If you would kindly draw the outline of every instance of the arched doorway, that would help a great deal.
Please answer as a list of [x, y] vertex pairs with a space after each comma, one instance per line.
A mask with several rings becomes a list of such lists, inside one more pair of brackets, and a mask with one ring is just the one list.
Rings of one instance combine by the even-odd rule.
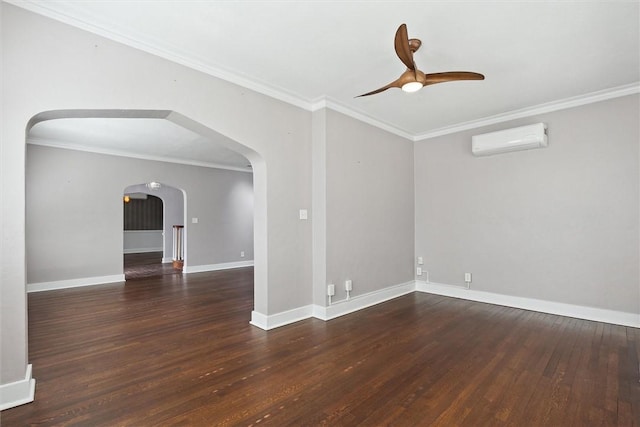
[[[254, 270], [254, 308], [264, 311], [267, 304], [267, 297], [266, 190], [266, 168], [263, 160], [256, 152], [186, 117], [172, 111], [106, 110], [59, 110], [41, 113], [33, 117], [29, 124], [29, 130], [36, 128], [39, 123], [64, 119], [115, 119], [140, 120], [151, 119], [170, 123], [175, 127], [187, 129], [199, 138], [193, 142], [209, 148], [208, 142], [214, 139], [228, 152], [233, 151], [240, 153], [245, 162], [242, 166], [252, 189], [252, 250]], [[118, 210], [122, 209], [123, 189], [132, 182], [143, 183], [155, 179], [161, 168], [152, 173], [147, 170], [139, 170], [134, 167], [119, 167], [113, 180], [102, 181], [96, 185], [107, 195], [118, 202]], [[185, 202], [185, 216], [187, 208], [191, 211], [184, 223], [188, 235], [188, 227], [198, 228], [197, 224], [199, 205], [195, 202], [191, 205]], [[182, 159], [161, 158], [154, 154], [143, 156], [139, 154], [129, 158], [142, 158], [160, 162], [175, 160], [171, 163], [197, 165], [201, 158], [188, 163]], [[189, 264], [190, 243], [197, 239], [193, 238], [186, 241], [186, 259], [185, 269], [191, 267], [191, 272], [197, 271], [197, 263]], [[203, 191], [207, 190], [207, 182], [189, 182], [190, 185]], [[118, 189], [112, 188], [129, 175], [137, 178], [128, 179]], [[119, 264], [122, 265], [122, 241], [120, 241], [118, 252]], [[124, 152], [103, 152], [105, 154], [127, 157]], [[91, 180], [101, 175], [96, 171], [89, 171]], [[176, 149], [175, 157], [184, 152], [189, 150]], [[238, 256], [245, 251], [237, 250]], [[207, 264], [201, 260], [198, 264]], [[40, 144], [41, 142], [36, 143], [27, 141], [32, 144]], [[122, 232], [121, 224], [118, 233]], [[56, 147], [55, 143], [48, 146]], [[212, 143], [210, 148], [215, 151]], [[105, 134], [105, 129], [100, 133]], [[115, 167], [108, 172], [113, 172]], [[128, 162], [123, 160], [123, 164]]]
[[[183, 246], [185, 237], [181, 230], [179, 238], [181, 242], [174, 242], [174, 227], [184, 228], [185, 199], [183, 191], [165, 183], [153, 181], [148, 183], [127, 186], [123, 193], [123, 269], [125, 280], [131, 280], [170, 274], [177, 274], [182, 272], [181, 263], [175, 263], [175, 248]], [[181, 251], [180, 261], [184, 261], [184, 255]]]

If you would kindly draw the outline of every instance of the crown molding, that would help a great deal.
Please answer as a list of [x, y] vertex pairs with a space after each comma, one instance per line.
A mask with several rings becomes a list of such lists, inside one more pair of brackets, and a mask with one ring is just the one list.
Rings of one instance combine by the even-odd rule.
[[[92, 24], [59, 12], [48, 7], [46, 2], [36, 2], [32, 0], [0, 0], [13, 5], [140, 50], [248, 89], [311, 112], [324, 108], [331, 109], [363, 122], [414, 142], [421, 141], [445, 135], [526, 117], [575, 107], [624, 96], [640, 93], [640, 82], [607, 89], [499, 114], [475, 120], [464, 122], [418, 134], [402, 129], [347, 106], [329, 97], [324, 96], [311, 100], [282, 88], [259, 81], [222, 68], [215, 67], [193, 58], [189, 58], [168, 49], [124, 35], [117, 31]], [[199, 166], [222, 168], [206, 163]]]
[[414, 141], [414, 135], [404, 130], [390, 124], [374, 118], [367, 114], [353, 109], [344, 105], [337, 101], [328, 97], [321, 97], [312, 103], [310, 108], [312, 112], [323, 108], [327, 108], [343, 114], [355, 119], [371, 125], [396, 135]]
[[192, 57], [188, 58], [174, 51], [159, 46], [150, 42], [141, 40], [125, 35], [114, 29], [95, 25], [52, 9], [44, 2], [36, 2], [32, 0], [0, 0], [18, 7], [72, 26], [139, 50], [201, 72], [295, 106], [307, 110], [311, 110], [311, 102], [300, 95], [291, 92], [283, 88], [240, 75], [236, 72], [213, 66]]
[[602, 101], [635, 94], [640, 93], [640, 82], [636, 82], [631, 84], [607, 89], [573, 97], [563, 99], [526, 108], [503, 113], [438, 129], [413, 136], [414, 143], [416, 142], [441, 136], [467, 130], [527, 117], [576, 107]]
[[211, 162], [204, 162], [192, 160], [178, 159], [169, 157], [148, 155], [144, 154], [134, 153], [126, 151], [105, 149], [93, 147], [70, 144], [54, 140], [39, 138], [27, 138], [27, 144], [85, 152], [122, 157], [132, 158], [144, 160], [171, 163], [192, 166], [221, 169], [247, 173], [251, 173], [254, 171], [250, 168], [245, 168], [227, 165]]

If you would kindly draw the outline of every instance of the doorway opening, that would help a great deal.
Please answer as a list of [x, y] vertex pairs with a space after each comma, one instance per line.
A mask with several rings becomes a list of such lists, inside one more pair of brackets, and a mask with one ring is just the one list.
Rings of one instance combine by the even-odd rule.
[[167, 269], [163, 268], [162, 260], [163, 254], [162, 248], [163, 230], [163, 202], [159, 197], [145, 193], [129, 192], [125, 191], [123, 198], [123, 269], [126, 280], [130, 280], [177, 273], [171, 268]]
[[[55, 110], [41, 113], [33, 117], [28, 126], [28, 144], [36, 147], [32, 151], [43, 157], [44, 173], [53, 168], [52, 175], [59, 182], [56, 200], [68, 200], [73, 206], [73, 216], [62, 216], [67, 222], [51, 227], [50, 219], [42, 218], [57, 234], [42, 242], [34, 242], [33, 247], [53, 252], [47, 244], [61, 241], [75, 263], [62, 266], [46, 257], [28, 255], [28, 269], [48, 273], [41, 281], [91, 279], [96, 283], [117, 282], [123, 280], [122, 199], [127, 192], [142, 192], [127, 187], [158, 181], [169, 186], [175, 181], [184, 198], [181, 206], [182, 222], [173, 223], [167, 220], [167, 200], [162, 197], [164, 214], [162, 257], [163, 264], [172, 262], [170, 225], [184, 225], [184, 273], [194, 273], [254, 265], [254, 312], [267, 313], [267, 263], [266, 164], [259, 154], [237, 141], [173, 111], [147, 110]], [[63, 169], [60, 163], [45, 161], [45, 156], [61, 156], [66, 163]], [[231, 206], [253, 208], [240, 215]], [[73, 155], [61, 155], [60, 149], [72, 149]], [[86, 188], [100, 188], [101, 192], [89, 192]], [[32, 221], [29, 226], [35, 230], [39, 224]], [[76, 194], [87, 194], [91, 197], [78, 198]], [[37, 238], [43, 237], [31, 232]]]
[[[176, 249], [181, 249], [184, 245], [184, 236], [182, 232], [184, 225], [184, 199], [182, 191], [168, 185], [157, 182], [132, 185], [125, 188], [123, 194], [123, 272], [126, 280], [132, 280], [174, 274], [181, 274], [184, 257], [182, 251], [176, 254]], [[181, 232], [177, 237], [175, 232], [177, 226]]]

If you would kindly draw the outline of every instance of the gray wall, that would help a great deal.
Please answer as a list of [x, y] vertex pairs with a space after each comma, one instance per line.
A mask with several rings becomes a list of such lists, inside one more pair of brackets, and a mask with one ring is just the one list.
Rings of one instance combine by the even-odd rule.
[[413, 143], [405, 139], [376, 128], [332, 110], [326, 110], [326, 282], [336, 284], [335, 300], [345, 299], [344, 281], [350, 278], [353, 282], [352, 296], [356, 296], [413, 280], [414, 224]]
[[[155, 181], [179, 188], [186, 193], [187, 216], [198, 218], [198, 224], [186, 223], [186, 250], [185, 265], [192, 267], [253, 259], [253, 208], [252, 175], [248, 173], [143, 160], [32, 145], [27, 145], [26, 209], [27, 255], [27, 283], [33, 283], [122, 274], [123, 233], [122, 194], [128, 184]], [[245, 258], [240, 257], [240, 251], [245, 251]]]
[[[425, 256], [425, 266], [432, 282], [454, 285], [464, 285], [464, 272], [473, 272], [473, 289], [511, 295], [636, 313], [640, 312], [639, 241], [639, 97], [635, 95], [426, 140], [415, 144], [416, 226], [416, 256]], [[475, 158], [470, 149], [472, 135], [543, 121], [548, 124], [549, 148]]]
[[[6, 4], [2, 2], [2, 150], [1, 163], [2, 255], [0, 269], [2, 273], [0, 338], [2, 342], [0, 380], [2, 384], [24, 378], [27, 361], [25, 239], [25, 131], [30, 119], [42, 112], [70, 109], [161, 110], [174, 111], [235, 141], [228, 146], [249, 158], [254, 170], [255, 290], [255, 311], [266, 315], [302, 306], [311, 303], [311, 228], [309, 222], [301, 222], [297, 215], [299, 208], [309, 208], [311, 199], [311, 113], [296, 107], [177, 64]], [[208, 199], [199, 199], [190, 204], [192, 215], [206, 218]], [[146, 182], [148, 177], [130, 178], [107, 196], [120, 199], [124, 187], [132, 182]], [[108, 274], [115, 270], [115, 263], [110, 258], [91, 269]], [[190, 259], [195, 265], [209, 263], [212, 255], [200, 253]], [[121, 238], [110, 242], [111, 250], [122, 250]], [[107, 214], [120, 215], [119, 208], [105, 207]], [[84, 267], [77, 266], [74, 274], [84, 273]], [[125, 173], [123, 166], [117, 166], [115, 172]], [[199, 230], [210, 226], [206, 222]]]

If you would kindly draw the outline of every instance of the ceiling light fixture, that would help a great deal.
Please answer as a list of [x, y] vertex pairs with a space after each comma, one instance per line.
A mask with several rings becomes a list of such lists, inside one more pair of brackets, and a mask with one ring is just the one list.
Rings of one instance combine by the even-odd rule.
[[123, 198], [123, 200], [125, 203], [129, 203], [130, 201], [131, 200], [129, 195], [125, 195]]
[[161, 188], [161, 184], [158, 182], [152, 181], [154, 182], [147, 183], [146, 186], [151, 190], [157, 190]]
[[416, 92], [425, 86], [439, 83], [464, 80], [484, 80], [484, 76], [480, 73], [461, 71], [455, 71], [426, 74], [418, 69], [414, 61], [414, 54], [420, 47], [422, 43], [419, 39], [409, 39], [406, 24], [401, 24], [396, 33], [394, 43], [395, 50], [398, 57], [407, 68], [398, 79], [376, 90], [358, 96], [361, 97], [380, 93], [390, 88], [400, 88], [405, 92], [411, 93]]
[[413, 81], [415, 82], [410, 82], [406, 83], [402, 86], [402, 90], [408, 93], [413, 93], [419, 91], [423, 86], [423, 84], [417, 81]]

